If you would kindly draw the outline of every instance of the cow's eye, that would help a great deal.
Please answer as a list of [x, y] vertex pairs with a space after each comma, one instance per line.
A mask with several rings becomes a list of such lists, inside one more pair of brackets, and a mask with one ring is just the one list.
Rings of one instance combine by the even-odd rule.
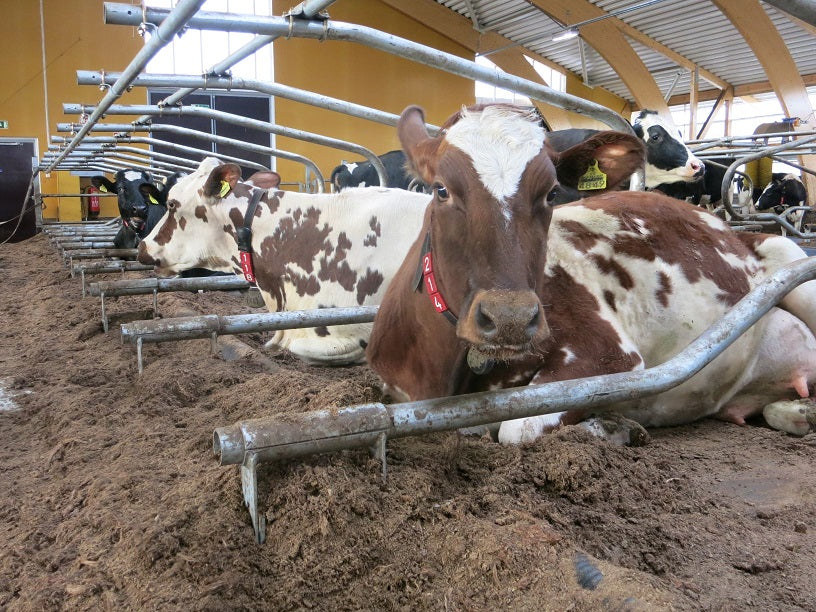
[[660, 137], [658, 134], [654, 134], [649, 138], [653, 141], [658, 141]]
[[550, 204], [555, 200], [559, 193], [560, 189], [558, 185], [556, 185], [549, 191], [546, 197], [546, 201], [549, 205]]
[[440, 183], [434, 183], [434, 190], [439, 201], [443, 202], [448, 200], [450, 196], [446, 187]]
[[177, 208], [178, 202], [175, 200], [168, 200], [166, 204], [169, 210], [174, 210]]

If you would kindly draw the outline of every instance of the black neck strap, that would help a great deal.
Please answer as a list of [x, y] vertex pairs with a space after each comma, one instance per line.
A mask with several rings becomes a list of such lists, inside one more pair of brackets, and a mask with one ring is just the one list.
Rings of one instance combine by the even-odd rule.
[[251, 225], [255, 215], [258, 205], [266, 190], [260, 189], [254, 189], [251, 194], [250, 201], [245, 214], [242, 227], [236, 229], [236, 234], [242, 271], [243, 271], [246, 281], [253, 284], [256, 282], [252, 258], [252, 248], [251, 244], [252, 236]]
[[424, 240], [417, 269], [414, 280], [414, 291], [421, 291], [423, 286], [428, 294], [434, 309], [445, 317], [452, 325], [457, 326], [458, 319], [449, 309], [442, 295], [435, 278], [433, 256], [431, 249], [431, 235], [429, 229]]

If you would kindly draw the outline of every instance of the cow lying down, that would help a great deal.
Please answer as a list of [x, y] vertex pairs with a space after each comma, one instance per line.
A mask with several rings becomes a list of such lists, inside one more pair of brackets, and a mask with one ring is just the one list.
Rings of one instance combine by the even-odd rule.
[[[544, 131], [532, 117], [508, 106], [489, 106], [480, 111], [464, 112], [446, 133], [432, 139], [425, 130], [421, 108], [410, 107], [403, 112], [398, 127], [401, 142], [414, 167], [435, 191], [420, 231], [382, 301], [367, 350], [367, 359], [396, 398], [414, 400], [638, 370], [662, 364], [677, 354], [769, 274], [806, 254], [784, 237], [733, 232], [719, 219], [701, 208], [652, 192], [615, 192], [556, 207], [547, 204], [556, 182], [575, 162], [569, 154], [550, 153]], [[740, 424], [772, 402], [812, 397], [816, 378], [816, 281], [799, 286], [700, 373], [666, 393], [613, 406], [615, 412], [644, 426], [668, 426], [713, 416]], [[498, 433], [500, 442], [518, 443], [532, 440], [561, 423], [574, 423], [592, 415], [573, 412], [503, 422]], [[607, 431], [590, 419], [586, 427], [601, 436]]]
[[[252, 193], [257, 190], [263, 191], [251, 222], [251, 243], [254, 272], [263, 300], [270, 311], [297, 310], [379, 304], [386, 286], [396, 271], [419, 228], [430, 196], [396, 189], [354, 188], [335, 194], [309, 194], [261, 189], [254, 175], [243, 183], [238, 166], [207, 158], [195, 172], [179, 180], [168, 194], [167, 213], [139, 246], [138, 261], [155, 266], [158, 274], [169, 275], [197, 267], [242, 275], [237, 233], [243, 224]], [[286, 349], [309, 363], [339, 365], [362, 361], [372, 324], [337, 326], [278, 331], [269, 344]]]

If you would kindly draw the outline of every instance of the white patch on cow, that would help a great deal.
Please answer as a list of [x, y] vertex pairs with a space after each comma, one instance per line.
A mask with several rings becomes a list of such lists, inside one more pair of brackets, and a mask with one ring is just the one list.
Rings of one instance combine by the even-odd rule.
[[345, 164], [347, 169], [350, 173], [352, 173], [358, 168], [359, 164], [357, 163], [352, 162], [352, 163]]
[[130, 181], [134, 181], [139, 180], [143, 178], [142, 172], [131, 170], [127, 170], [124, 175], [125, 180]]
[[714, 229], [720, 231], [726, 231], [726, 227], [725, 222], [718, 217], [700, 208], [695, 208], [695, 212], [705, 224]]
[[562, 347], [561, 350], [564, 354], [564, 364], [567, 365], [575, 361], [576, 357], [575, 353], [568, 347]]
[[511, 420], [502, 422], [498, 434], [498, 441], [503, 444], [519, 444], [533, 441], [545, 433], [557, 427], [561, 424], [561, 419], [565, 412], [549, 414], [525, 418]]
[[488, 107], [480, 112], [471, 112], [463, 109], [461, 119], [450, 128], [445, 136], [448, 143], [464, 152], [471, 158], [473, 166], [486, 189], [503, 205], [502, 215], [509, 221], [511, 212], [504, 204], [517, 192], [521, 177], [529, 161], [538, 155], [544, 145], [545, 131], [531, 115], [521, 115], [515, 111], [498, 107]]

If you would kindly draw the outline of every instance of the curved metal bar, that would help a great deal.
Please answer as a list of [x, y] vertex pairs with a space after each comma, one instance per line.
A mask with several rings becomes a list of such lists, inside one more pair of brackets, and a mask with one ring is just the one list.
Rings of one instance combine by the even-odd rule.
[[[319, 192], [324, 192], [324, 177], [315, 163], [311, 160], [301, 155], [250, 143], [243, 142], [239, 140], [182, 127], [165, 124], [134, 125], [130, 124], [98, 124], [92, 127], [92, 131], [118, 132], [157, 132], [161, 131], [183, 135], [220, 144], [232, 145], [243, 150], [274, 156], [304, 164], [317, 178], [317, 187]], [[72, 132], [77, 124], [65, 123], [58, 123], [57, 132]]]
[[[364, 157], [370, 162], [377, 172], [382, 186], [387, 186], [387, 173], [380, 159], [369, 149], [353, 143], [291, 128], [287, 128], [271, 123], [245, 117], [213, 109], [197, 107], [163, 107], [147, 105], [111, 105], [105, 112], [110, 115], [136, 115], [140, 114], [158, 116], [196, 116], [219, 120], [241, 126], [277, 134], [278, 135], [355, 153]], [[84, 106], [76, 104], [62, 104], [65, 114], [79, 114], [93, 107]]]
[[797, 286], [816, 277], [816, 258], [806, 258], [783, 267], [758, 285], [721, 318], [672, 359], [660, 365], [635, 372], [626, 372], [471, 394], [387, 405], [376, 403], [289, 415], [285, 417], [250, 420], [215, 429], [213, 435], [213, 451], [222, 465], [241, 464], [251, 453], [257, 461], [276, 460], [350, 448], [367, 447], [380, 435], [395, 438], [474, 426], [580, 408], [593, 408], [655, 395], [677, 386], [697, 374]]
[[[730, 191], [723, 186], [722, 199], [723, 205], [729, 214], [739, 221], [750, 220], [760, 222], [775, 222], [797, 237], [806, 238], [816, 238], [816, 233], [804, 233], [795, 228], [784, 216], [768, 213], [758, 213], [746, 215], [736, 212], [732, 206]], [[802, 140], [789, 142], [776, 147], [766, 148], [759, 152], [741, 157], [731, 164], [726, 171], [723, 178], [723, 185], [729, 185], [736, 171], [737, 167], [748, 162], [765, 157], [771, 154], [797, 147], [810, 142], [816, 142], [816, 136], [812, 136]]]
[[[150, 39], [139, 51], [124, 70], [123, 75], [119, 82], [108, 89], [105, 95], [87, 121], [73, 138], [64, 151], [48, 166], [47, 171], [52, 170], [79, 143], [106, 111], [125, 91], [130, 80], [143, 71], [150, 59], [176, 35], [186, 24], [189, 20], [198, 10], [205, 0], [180, 0], [176, 7], [167, 13], [166, 18]], [[136, 13], [132, 10], [132, 5], [129, 11]]]
[[[281, 17], [261, 17], [253, 15], [237, 15], [201, 11], [188, 21], [188, 27], [205, 30], [226, 30], [258, 34], [353, 42], [361, 44], [451, 73], [492, 84], [562, 108], [566, 110], [591, 117], [613, 128], [632, 134], [634, 130], [623, 117], [606, 107], [503, 72], [499, 72], [454, 55], [364, 26], [340, 22], [317, 23], [303, 20], [291, 20]], [[127, 15], [133, 10], [130, 5], [108, 2], [104, 2], [104, 23], [123, 25], [138, 25], [139, 16]], [[147, 7], [149, 21], [161, 24], [167, 15], [168, 10]]]
[[[255, 91], [337, 112], [391, 126], [396, 126], [399, 119], [399, 115], [296, 88], [280, 84], [240, 78], [215, 75], [200, 76], [188, 75], [147, 74], [139, 76], [132, 80], [131, 85], [149, 87], [186, 86], [191, 92], [200, 89], [231, 89]], [[97, 85], [101, 82], [102, 76], [101, 72], [77, 70], [77, 83], [81, 85]], [[104, 78], [106, 82], [116, 81], [120, 74], [104, 72]], [[440, 127], [430, 124], [426, 124], [428, 131], [433, 135], [438, 134]]]

